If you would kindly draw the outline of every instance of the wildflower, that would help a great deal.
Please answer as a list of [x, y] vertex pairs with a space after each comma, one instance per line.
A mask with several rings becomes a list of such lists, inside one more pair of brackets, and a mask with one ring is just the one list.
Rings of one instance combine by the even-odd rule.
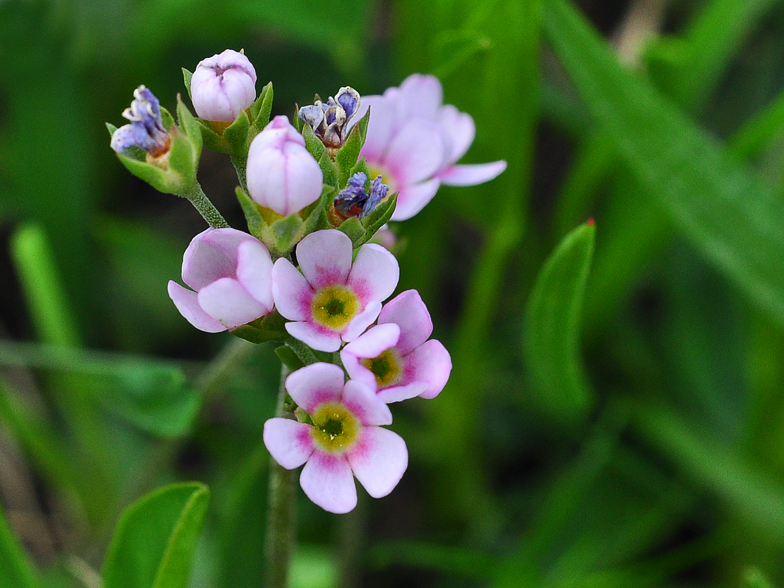
[[430, 339], [433, 327], [427, 308], [416, 290], [407, 290], [385, 305], [380, 314], [377, 325], [343, 348], [340, 355], [345, 368], [351, 378], [371, 387], [385, 403], [395, 402], [418, 396], [429, 399], [433, 398], [439, 394], [448, 380], [452, 366], [449, 353], [439, 341]]
[[357, 498], [354, 475], [372, 497], [379, 498], [388, 495], [400, 480], [407, 467], [408, 455], [406, 444], [399, 435], [380, 426], [392, 424], [392, 416], [387, 406], [367, 386], [352, 380], [345, 382], [342, 368], [332, 364], [316, 363], [296, 371], [286, 379], [285, 386], [290, 396], [310, 417], [312, 424], [281, 418], [272, 418], [265, 423], [263, 434], [264, 443], [274, 459], [285, 469], [294, 469], [304, 464], [300, 479], [301, 488], [313, 502], [329, 512], [342, 514], [350, 511], [356, 506]]
[[119, 153], [131, 147], [139, 147], [154, 157], [159, 157], [169, 152], [170, 136], [163, 124], [159, 101], [148, 88], [141, 84], [134, 92], [134, 99], [129, 107], [123, 112], [123, 116], [132, 122], [117, 129], [112, 135], [110, 146], [115, 152]]
[[334, 207], [343, 217], [356, 216], [361, 219], [374, 210], [378, 204], [386, 198], [389, 187], [382, 183], [382, 179], [380, 175], [371, 182], [370, 193], [366, 192], [365, 187], [367, 180], [366, 173], [358, 172], [348, 179], [348, 186], [341, 191], [334, 200]]
[[231, 228], [214, 229], [209, 228], [195, 237], [185, 251], [182, 269], [182, 279], [192, 290], [188, 289], [171, 280], [168, 285], [169, 295], [180, 313], [195, 327], [206, 332], [219, 332], [246, 324], [271, 312], [273, 308], [271, 279], [272, 261], [269, 253], [262, 243], [250, 235]]
[[342, 145], [350, 129], [350, 121], [360, 107], [360, 95], [352, 87], [342, 87], [335, 98], [330, 97], [327, 103], [323, 104], [320, 100], [316, 100], [314, 104], [300, 108], [299, 117], [312, 128], [314, 132], [328, 148], [337, 149]]
[[351, 341], [360, 335], [375, 321], [381, 309], [381, 302], [391, 295], [397, 284], [399, 276], [398, 262], [392, 254], [379, 245], [367, 244], [360, 247], [352, 266], [352, 243], [349, 237], [337, 230], [324, 230], [309, 234], [297, 245], [296, 254], [302, 274], [285, 258], [278, 259], [273, 266], [273, 296], [279, 313], [291, 321], [284, 326], [289, 333], [315, 350], [331, 352], [340, 349], [341, 341]]
[[284, 216], [296, 213], [317, 200], [322, 194], [323, 175], [320, 167], [312, 155], [306, 149], [304, 139], [289, 122], [287, 117], [281, 115], [274, 118], [253, 140], [249, 149], [247, 165], [247, 183], [249, 195], [255, 202]]
[[255, 69], [244, 54], [229, 49], [201, 61], [197, 66], [191, 78], [191, 93], [193, 105], [199, 117], [206, 120], [231, 122], [235, 120], [242, 110], [247, 109], [254, 101], [256, 96], [255, 85], [257, 79]]
[[382, 96], [365, 96], [356, 118], [360, 119], [367, 109], [371, 109], [366, 140], [360, 155], [365, 157], [373, 174], [380, 173], [392, 191], [398, 192], [398, 200], [392, 220], [400, 221], [414, 216], [433, 198], [441, 184], [456, 186], [468, 186], [487, 182], [502, 173], [506, 167], [506, 161], [469, 165], [455, 164], [467, 151], [474, 139], [475, 127], [472, 117], [451, 105], [443, 105], [443, 90], [438, 78], [429, 75], [415, 74], [408, 77], [400, 86], [387, 89]]

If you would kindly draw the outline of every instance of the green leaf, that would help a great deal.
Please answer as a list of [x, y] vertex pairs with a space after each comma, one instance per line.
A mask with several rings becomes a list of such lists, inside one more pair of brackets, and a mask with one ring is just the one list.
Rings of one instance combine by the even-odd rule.
[[171, 485], [155, 491], [140, 499], [123, 512], [108, 550], [103, 572], [104, 588], [184, 588], [188, 585], [194, 552], [204, 523], [209, 497], [209, 489], [201, 483], [185, 483]]
[[755, 302], [784, 325], [784, 233], [784, 206], [757, 177], [735, 159], [727, 155], [718, 144], [657, 93], [650, 85], [622, 67], [604, 42], [565, 0], [545, 2], [545, 25], [552, 46], [583, 97], [589, 110], [599, 125], [613, 139], [617, 151], [652, 204], [662, 206], [677, 228], [692, 241], [702, 254]]
[[252, 126], [255, 131], [254, 135], [261, 131], [269, 122], [271, 114], [274, 93], [272, 82], [269, 82], [262, 90], [257, 99], [250, 107], [250, 113], [253, 121]]
[[295, 215], [291, 215], [278, 220], [271, 224], [271, 228], [273, 232], [276, 245], [276, 250], [281, 253], [290, 251], [296, 243], [300, 234], [300, 230], [304, 224], [302, 219]]
[[292, 373], [297, 370], [305, 366], [305, 364], [294, 351], [290, 346], [284, 344], [275, 348], [275, 353], [281, 361]]
[[360, 241], [366, 240], [366, 231], [357, 217], [351, 217], [346, 220], [337, 228], [342, 232], [351, 238], [352, 243], [355, 248], [360, 244]]
[[334, 162], [330, 157], [328, 152], [325, 150], [318, 159], [323, 175], [323, 183], [336, 189], [339, 187], [338, 170]]
[[338, 187], [344, 187], [349, 179], [351, 170], [356, 164], [358, 160], [360, 151], [364, 143], [359, 125], [357, 124], [352, 129], [339, 151], [337, 152], [335, 161], [338, 171]]
[[32, 567], [26, 555], [14, 536], [4, 516], [2, 509], [0, 507], [0, 576], [3, 588], [36, 588], [37, 584]]
[[247, 159], [251, 135], [250, 134], [250, 123], [247, 112], [244, 109], [233, 122], [224, 130], [223, 134], [224, 140], [228, 143], [231, 155], [243, 160]]
[[363, 244], [372, 238], [378, 231], [383, 226], [390, 220], [395, 210], [398, 194], [394, 193], [386, 199], [361, 222], [366, 230], [365, 236], [358, 241], [356, 245]]
[[237, 186], [235, 192], [237, 198], [245, 216], [249, 231], [254, 236], [260, 239], [263, 229], [266, 225], [260, 211], [258, 206], [241, 187]]
[[584, 413], [591, 403], [591, 393], [583, 370], [579, 344], [580, 314], [594, 247], [595, 227], [591, 222], [578, 227], [565, 237], [545, 264], [536, 281], [527, 305], [525, 319], [524, 350], [529, 380], [543, 404], [555, 413], [565, 416], [574, 416]]
[[324, 154], [326, 147], [310, 126], [306, 124], [302, 128], [302, 135], [305, 141], [307, 150], [312, 154], [318, 162]]
[[181, 68], [183, 74], [184, 84], [188, 93], [189, 98], [192, 100], [191, 81], [193, 73], [185, 68]]

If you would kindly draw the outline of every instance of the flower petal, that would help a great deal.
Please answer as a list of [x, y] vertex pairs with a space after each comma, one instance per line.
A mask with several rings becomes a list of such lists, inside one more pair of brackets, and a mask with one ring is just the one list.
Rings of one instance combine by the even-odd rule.
[[344, 373], [338, 365], [321, 363], [312, 364], [295, 371], [286, 378], [285, 387], [293, 400], [307, 412], [312, 413], [321, 403], [340, 401], [344, 386]]
[[398, 106], [400, 120], [406, 120], [410, 118], [418, 118], [435, 119], [437, 113], [443, 102], [443, 91], [441, 83], [434, 75], [412, 74], [400, 84], [400, 95]]
[[364, 304], [374, 300], [383, 301], [391, 295], [396, 287], [399, 279], [399, 265], [397, 259], [388, 250], [377, 244], [364, 244], [359, 250], [355, 259], [346, 283], [350, 286]]
[[225, 331], [226, 327], [207, 314], [199, 305], [197, 297], [197, 293], [187, 289], [173, 281], [169, 281], [168, 286], [168, 292], [170, 297], [178, 310], [186, 320], [198, 329], [207, 332], [213, 333]]
[[430, 399], [435, 397], [442, 391], [448, 380], [452, 367], [451, 357], [446, 349], [439, 341], [431, 339], [418, 347], [404, 358], [405, 364], [403, 382], [407, 384], [413, 382], [425, 382], [428, 388], [419, 395], [423, 398]]
[[362, 432], [359, 442], [347, 455], [348, 462], [355, 475], [371, 497], [378, 498], [388, 495], [400, 481], [408, 465], [408, 451], [404, 440], [398, 435], [392, 431], [378, 427], [367, 427]]
[[448, 159], [449, 163], [453, 163], [460, 159], [467, 151], [474, 139], [475, 135], [475, 124], [472, 117], [469, 114], [461, 112], [453, 105], [445, 105], [439, 109], [437, 119], [443, 130], [449, 139], [449, 154]]
[[427, 382], [417, 381], [409, 384], [392, 386], [377, 391], [377, 397], [387, 404], [410, 399], [419, 396], [428, 389]]
[[249, 293], [253, 297], [266, 308], [268, 312], [272, 310], [274, 303], [272, 292], [272, 261], [269, 252], [261, 242], [254, 240], [249, 240], [240, 244], [238, 251], [237, 278], [239, 282]]
[[184, 282], [193, 289], [197, 291], [220, 278], [229, 277], [235, 277], [237, 261], [237, 249], [240, 243], [249, 238], [254, 239], [249, 235], [233, 229], [215, 229], [209, 228], [192, 239], [183, 256], [182, 275]]
[[395, 221], [401, 221], [409, 219], [419, 212], [426, 205], [430, 202], [437, 192], [441, 184], [440, 180], [436, 177], [421, 183], [402, 187], [399, 193], [395, 210], [390, 220]]
[[307, 497], [326, 511], [341, 514], [349, 512], [356, 506], [357, 500], [356, 487], [354, 482], [351, 468], [345, 456], [336, 456], [317, 450], [311, 456], [302, 471], [300, 478], [300, 484]]
[[286, 258], [280, 258], [274, 264], [272, 271], [272, 295], [278, 312], [285, 318], [296, 321], [304, 321], [312, 316], [311, 304], [313, 296], [313, 291], [304, 276]]
[[266, 447], [276, 462], [286, 469], [293, 469], [305, 463], [314, 451], [314, 445], [311, 433], [312, 426], [285, 418], [272, 418], [265, 422], [263, 432], [263, 439]]
[[432, 321], [428, 311], [418, 292], [412, 289], [401, 293], [383, 307], [378, 319], [379, 325], [390, 323], [398, 325], [400, 329], [400, 336], [395, 347], [404, 356], [426, 341], [432, 333], [433, 327]]
[[456, 186], [470, 186], [484, 183], [493, 179], [502, 173], [507, 168], [507, 163], [503, 160], [481, 164], [452, 165], [439, 172], [437, 176], [445, 185]]
[[[288, 333], [312, 348], [319, 351], [332, 352], [336, 351], [340, 348], [341, 342], [341, 337], [339, 333], [320, 328], [310, 323], [303, 321], [286, 323], [285, 327]], [[370, 322], [376, 319], [374, 317]]]
[[337, 284], [344, 285], [351, 269], [353, 245], [350, 238], [343, 232], [332, 229], [314, 232], [306, 236], [297, 246], [296, 252], [298, 261], [303, 274], [312, 287], [316, 290], [329, 285]]
[[342, 400], [344, 404], [360, 421], [363, 425], [367, 426], [388, 425], [392, 423], [392, 415], [386, 404], [378, 398], [375, 392], [369, 387], [355, 380], [349, 380], [345, 385], [342, 396]]
[[399, 189], [403, 186], [420, 182], [431, 177], [442, 168], [448, 159], [447, 146], [442, 133], [441, 127], [436, 123], [428, 120], [418, 119], [411, 119], [404, 124], [392, 139], [382, 166], [389, 171], [395, 186]]
[[198, 303], [205, 312], [230, 329], [243, 325], [262, 316], [268, 312], [267, 308], [253, 298], [236, 279], [228, 278], [222, 278], [199, 290], [197, 295]]
[[398, 325], [393, 323], [375, 326], [355, 340], [347, 345], [341, 352], [341, 357], [345, 354], [349, 354], [361, 358], [374, 358], [380, 355], [384, 351], [395, 346], [398, 341], [401, 332]]
[[362, 148], [360, 155], [366, 158], [369, 165], [379, 164], [383, 161], [397, 125], [397, 115], [396, 100], [386, 96], [368, 96], [362, 98], [360, 109], [354, 120], [360, 120], [367, 109], [372, 109], [367, 130], [366, 140]]
[[344, 330], [341, 336], [344, 342], [351, 342], [363, 333], [376, 319], [381, 309], [381, 303], [378, 301], [372, 301], [367, 305], [363, 311], [355, 316]]

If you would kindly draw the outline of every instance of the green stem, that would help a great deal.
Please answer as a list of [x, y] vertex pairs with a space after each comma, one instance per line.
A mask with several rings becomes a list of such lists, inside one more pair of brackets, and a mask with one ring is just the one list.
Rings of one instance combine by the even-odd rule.
[[205, 220], [212, 228], [228, 228], [229, 225], [220, 213], [211, 202], [203, 191], [200, 185], [196, 183], [191, 191], [181, 195], [189, 200]]
[[[267, 571], [267, 588], [286, 588], [291, 559], [295, 543], [296, 470], [286, 470], [271, 458], [270, 463], [269, 498], [266, 543]], [[292, 413], [286, 411], [284, 406], [286, 395], [284, 383], [289, 371], [285, 364], [282, 369], [276, 416], [284, 418], [293, 418]]]
[[233, 155], [231, 156], [231, 160], [235, 168], [242, 190], [247, 194], [248, 190], [247, 189], [246, 173], [247, 169], [247, 153], [244, 158], [237, 157]]

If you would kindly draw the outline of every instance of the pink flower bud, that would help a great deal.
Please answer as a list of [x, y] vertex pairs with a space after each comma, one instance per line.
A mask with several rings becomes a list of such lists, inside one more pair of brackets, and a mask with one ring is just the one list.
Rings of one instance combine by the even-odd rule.
[[289, 122], [286, 116], [276, 116], [252, 141], [249, 151], [247, 165], [247, 183], [249, 195], [255, 202], [284, 216], [296, 213], [317, 200], [322, 194], [323, 175], [320, 166], [306, 148], [304, 139]]
[[233, 122], [241, 111], [249, 107], [254, 101], [256, 97], [255, 84], [257, 79], [254, 67], [244, 54], [228, 49], [223, 52], [201, 61], [198, 65], [191, 79], [191, 92], [193, 105], [199, 117], [206, 120]]

